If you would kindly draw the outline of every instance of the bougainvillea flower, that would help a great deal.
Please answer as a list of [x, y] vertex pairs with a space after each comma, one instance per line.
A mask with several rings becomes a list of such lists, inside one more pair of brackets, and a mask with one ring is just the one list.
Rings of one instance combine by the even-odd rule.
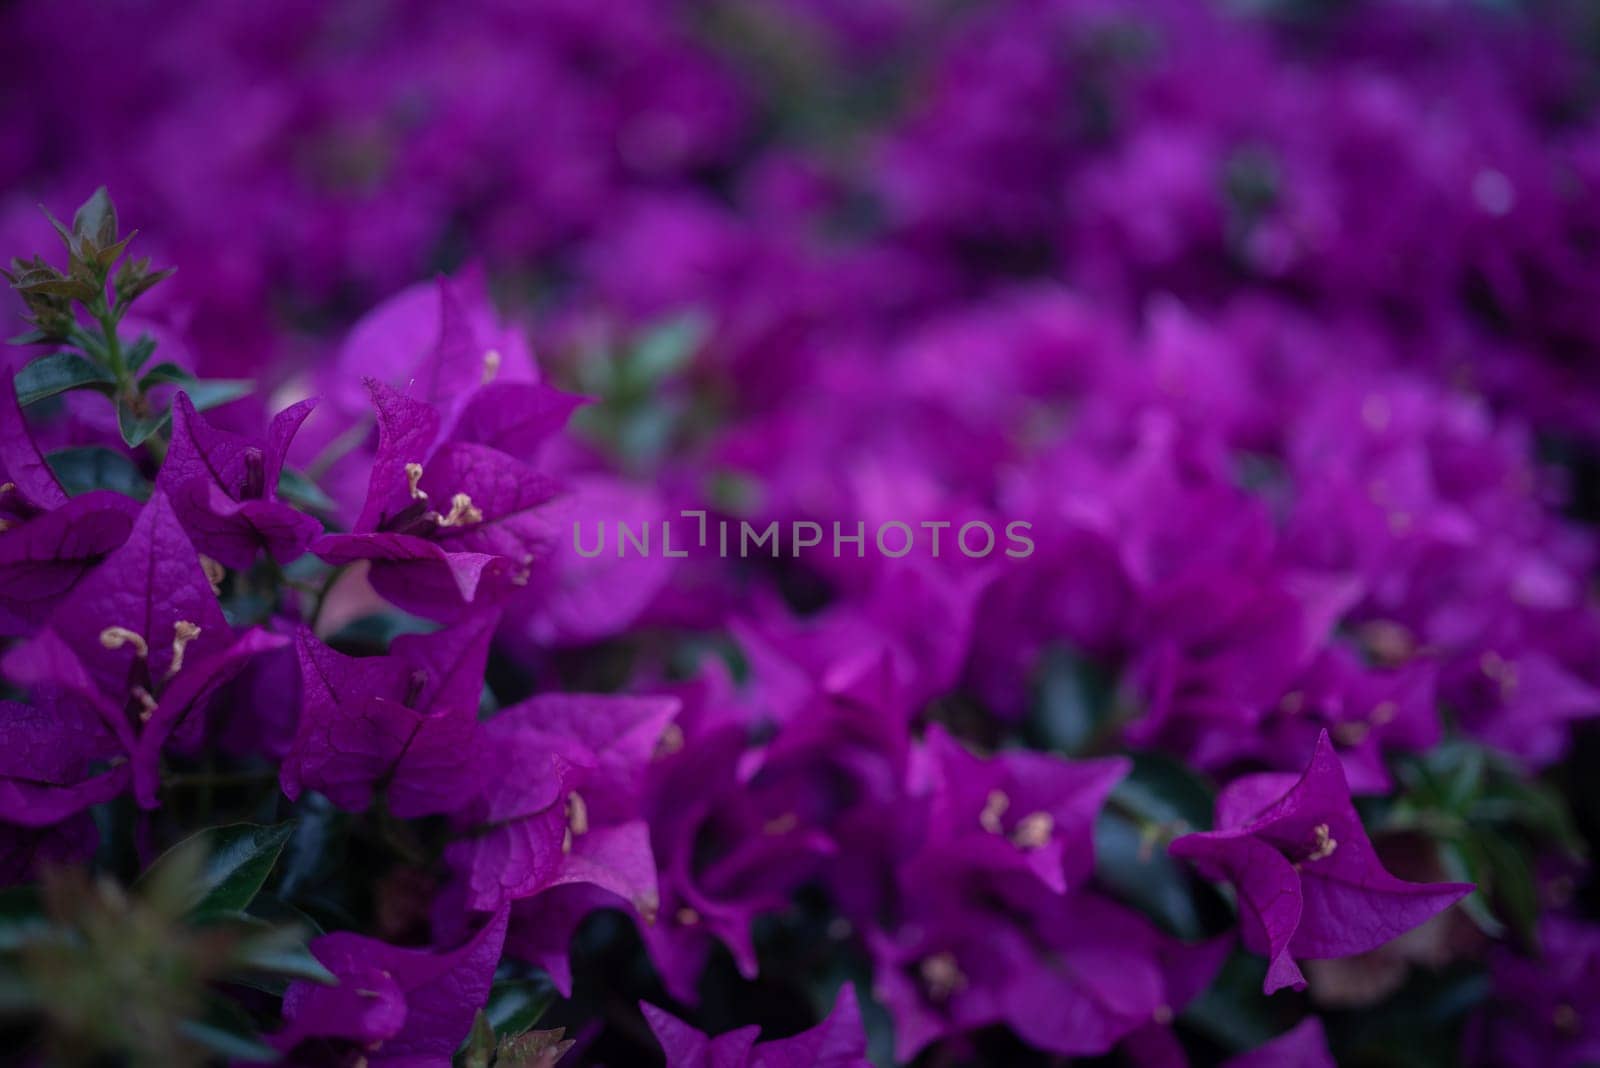
[[341, 808], [363, 810], [381, 785], [389, 810], [401, 819], [450, 811], [466, 801], [478, 787], [478, 714], [484, 668], [498, 615], [483, 611], [439, 632], [395, 638], [389, 656], [353, 657], [338, 653], [301, 628], [294, 637], [302, 680], [302, 706], [295, 738], [281, 768], [281, 786], [292, 800], [308, 789], [318, 790]]
[[43, 623], [57, 603], [85, 573], [125, 541], [139, 511], [138, 501], [104, 489], [69, 498], [28, 432], [12, 388], [4, 388], [0, 397], [0, 634], [25, 635]]
[[1492, 992], [1471, 1019], [1463, 1048], [1473, 1051], [1468, 1063], [1499, 1068], [1580, 1068], [1600, 1061], [1600, 968], [1600, 927], [1561, 914], [1548, 914], [1539, 922], [1539, 953], [1529, 957], [1508, 946], [1497, 947], [1491, 958]]
[[1329, 1051], [1321, 1019], [1313, 1015], [1307, 1017], [1290, 1030], [1270, 1041], [1224, 1062], [1223, 1068], [1277, 1068], [1282, 1065], [1297, 1068], [1337, 1068], [1337, 1063]]
[[179, 391], [173, 402], [171, 443], [157, 479], [157, 487], [167, 494], [197, 549], [228, 567], [247, 569], [262, 551], [281, 564], [299, 557], [322, 530], [321, 522], [278, 499], [278, 485], [286, 454], [297, 429], [315, 407], [315, 401], [302, 401], [276, 414], [262, 443], [214, 427], [195, 410], [187, 394]]
[[[1055, 894], [1032, 879], [1012, 878], [1002, 886], [951, 872], [938, 883], [926, 884], [905, 899], [909, 912], [893, 930], [868, 935], [875, 962], [875, 991], [894, 1016], [897, 1060], [907, 1062], [937, 1039], [1005, 1022], [1033, 1046], [1066, 1056], [1099, 1055], [1153, 1023], [1164, 1024], [1196, 990], [1170, 962], [1171, 940], [1138, 915], [1090, 892]], [[1211, 972], [1221, 962], [1216, 947], [1206, 946], [1195, 959]]]
[[1243, 940], [1246, 948], [1269, 957], [1265, 992], [1307, 985], [1294, 958], [1336, 958], [1372, 950], [1437, 914], [1473, 890], [1470, 884], [1417, 884], [1398, 879], [1383, 869], [1352, 804], [1344, 773], [1325, 730], [1302, 776], [1268, 772], [1236, 779], [1218, 796], [1215, 831], [1180, 836], [1168, 849], [1173, 856], [1190, 859], [1207, 878], [1232, 881], [1238, 891]]
[[89, 708], [76, 701], [53, 699], [57, 696], [45, 690], [33, 706], [0, 700], [0, 820], [36, 828], [54, 824], [79, 811], [117, 796], [126, 788], [129, 770], [125, 758], [117, 758], [120, 751], [117, 741]]
[[921, 760], [913, 765], [913, 791], [928, 794], [930, 807], [923, 855], [909, 863], [913, 870], [928, 859], [959, 855], [967, 865], [999, 871], [1027, 871], [1056, 893], [1082, 884], [1092, 872], [1094, 860], [1093, 825], [1106, 798], [1132, 765], [1124, 757], [1072, 762], [1051, 755], [1020, 751], [1002, 752], [986, 760], [969, 751], [936, 724], [926, 734]]
[[483, 789], [462, 814], [466, 835], [449, 846], [445, 856], [466, 877], [468, 907], [485, 911], [563, 883], [590, 883], [612, 892], [652, 920], [659, 902], [648, 826], [640, 818], [639, 781], [679, 705], [675, 698], [553, 694], [539, 696], [504, 710], [482, 725], [484, 762], [478, 772]]
[[1157, 962], [1163, 976], [1165, 990], [1162, 1004], [1158, 1005], [1151, 1021], [1124, 1038], [1119, 1047], [1128, 1061], [1144, 1068], [1189, 1068], [1189, 1059], [1182, 1042], [1172, 1027], [1178, 1015], [1214, 981], [1237, 941], [1231, 931], [1197, 943], [1187, 943], [1159, 934], [1156, 949]]
[[[450, 618], [528, 581], [534, 564], [549, 553], [556, 532], [537, 510], [557, 492], [551, 479], [498, 448], [471, 439], [472, 427], [485, 425], [484, 420], [462, 421], [460, 434], [447, 433], [439, 409], [369, 379], [368, 385], [378, 416], [379, 442], [364, 507], [352, 533], [328, 535], [315, 542], [314, 551], [334, 565], [371, 560], [370, 579], [375, 589], [400, 607], [432, 618]], [[505, 396], [499, 403], [515, 407], [517, 399]]]
[[[334, 987], [299, 980], [290, 984], [283, 997], [284, 1028], [272, 1040], [296, 1064], [318, 1064], [317, 1054], [326, 1053], [337, 1063], [339, 1049], [375, 1068], [443, 1068], [448, 1065], [480, 1010], [486, 1004], [504, 941], [507, 917], [502, 910], [461, 946], [447, 952], [402, 948], [348, 932], [336, 932], [312, 940], [310, 951], [339, 981]], [[315, 1044], [303, 1057], [295, 1048]]]
[[400, 389], [416, 381], [423, 399], [444, 404], [456, 402], [481, 382], [537, 382], [538, 370], [522, 329], [498, 326], [481, 271], [472, 270], [455, 279], [443, 277], [409, 286], [366, 313], [351, 329], [334, 365], [330, 386], [337, 404], [351, 417], [361, 415], [366, 399], [359, 383], [371, 376]]
[[661, 758], [652, 773], [646, 809], [659, 876], [660, 909], [657, 921], [642, 928], [640, 932], [670, 994], [679, 1001], [695, 1003], [698, 976], [713, 945], [719, 941], [729, 949], [742, 975], [753, 978], [758, 970], [751, 924], [758, 915], [783, 908], [796, 888], [817, 873], [836, 847], [826, 833], [801, 819], [787, 790], [771, 793], [753, 788], [739, 770], [748, 746], [743, 728], [722, 726], [683, 741], [680, 749]]
[[[535, 571], [523, 593], [507, 603], [507, 630], [519, 634], [531, 650], [552, 646], [585, 644], [625, 631], [656, 598], [676, 569], [679, 560], [661, 553], [618, 555], [614, 548], [589, 555], [571, 550], [573, 531], [609, 530], [658, 528], [667, 511], [658, 492], [617, 478], [586, 474], [567, 479], [566, 491], [548, 504], [549, 519], [560, 540], [547, 566]], [[674, 544], [689, 543], [673, 532]]]
[[13, 385], [0, 391], [0, 472], [8, 488], [0, 503], [8, 523], [31, 514], [60, 507], [67, 502], [68, 496], [36, 445], [24, 419]]
[[141, 806], [155, 806], [161, 750], [175, 736], [186, 746], [198, 737], [204, 722], [196, 713], [215, 691], [259, 653], [280, 646], [285, 639], [254, 628], [237, 637], [223, 615], [208, 576], [164, 494], [157, 492], [144, 507], [126, 541], [73, 589], [37, 637], [7, 654], [3, 665], [9, 678], [83, 704], [95, 713], [131, 760], [135, 792]]
[[872, 1062], [866, 1057], [866, 1038], [853, 985], [842, 985], [830, 1014], [815, 1027], [790, 1038], [757, 1043], [759, 1028], [753, 1026], [740, 1028], [712, 1038], [658, 1008], [642, 1002], [640, 1006], [665, 1055], [667, 1068], [869, 1068]]

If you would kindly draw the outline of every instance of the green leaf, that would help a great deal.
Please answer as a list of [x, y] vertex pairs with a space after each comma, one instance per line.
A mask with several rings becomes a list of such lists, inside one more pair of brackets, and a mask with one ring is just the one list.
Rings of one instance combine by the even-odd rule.
[[1524, 946], [1537, 945], [1536, 929], [1540, 912], [1539, 891], [1534, 875], [1532, 856], [1505, 837], [1492, 831], [1483, 831], [1470, 836], [1469, 847], [1482, 860], [1477, 866], [1487, 878], [1489, 895], [1495, 907], [1497, 916], [1509, 926]]
[[139, 379], [140, 390], [147, 390], [159, 384], [175, 384], [186, 387], [197, 381], [197, 377], [179, 365], [170, 361], [164, 361], [154, 366]]
[[1461, 906], [1468, 917], [1484, 934], [1496, 939], [1504, 936], [1506, 928], [1491, 906], [1487, 890], [1484, 858], [1475, 850], [1460, 842], [1447, 842], [1440, 845], [1439, 856], [1448, 878], [1452, 881], [1473, 883], [1478, 887], [1460, 902]]
[[26, 406], [71, 390], [93, 388], [109, 395], [115, 390], [116, 380], [112, 375], [83, 356], [74, 352], [57, 352], [31, 361], [14, 375], [14, 383], [19, 404]]
[[206, 855], [202, 868], [190, 891], [189, 913], [198, 918], [241, 912], [247, 907], [265, 882], [294, 829], [293, 821], [273, 826], [237, 824], [207, 829], [185, 840], [163, 854], [139, 879], [141, 885], [159, 876], [159, 869], [175, 860], [185, 848], [198, 845], [204, 848]]
[[1271, 1002], [1260, 994], [1267, 969], [1264, 960], [1239, 950], [1226, 961], [1216, 980], [1183, 1011], [1182, 1018], [1186, 1023], [1234, 1051], [1252, 1049], [1275, 1037], [1280, 1029]]
[[116, 211], [106, 188], [101, 185], [75, 213], [72, 227], [73, 233], [81, 238], [88, 238], [97, 248], [104, 249], [115, 244], [117, 240], [118, 223]]
[[130, 398], [126, 393], [117, 398], [118, 427], [124, 442], [130, 448], [138, 447], [165, 426], [170, 418], [170, 410], [153, 411], [144, 398]]
[[277, 492], [281, 498], [301, 508], [312, 511], [334, 511], [338, 504], [330, 497], [312, 480], [304, 474], [285, 468], [281, 470]]
[[554, 1068], [576, 1043], [564, 1038], [565, 1028], [531, 1032], [519, 1035], [502, 1037], [497, 1047], [494, 1062], [495, 1068]]
[[292, 980], [297, 979], [328, 985], [337, 985], [338, 980], [311, 952], [301, 931], [293, 927], [273, 927], [245, 914], [239, 914], [233, 921], [263, 927], [262, 933], [241, 943], [233, 953], [233, 965], [240, 970]]
[[179, 1032], [203, 1048], [231, 1061], [269, 1063], [279, 1059], [279, 1052], [259, 1039], [253, 1022], [241, 1007], [227, 998], [217, 996], [210, 999], [204, 1018], [183, 1020], [178, 1025]]
[[50, 931], [51, 925], [45, 911], [36, 886], [19, 886], [0, 891], [0, 952], [12, 951]]
[[200, 379], [177, 364], [167, 361], [155, 365], [139, 379], [140, 390], [145, 391], [162, 384], [176, 384], [187, 393], [198, 411], [216, 407], [245, 395], [254, 389], [254, 381], [245, 379]]
[[636, 344], [625, 366], [626, 387], [646, 391], [688, 364], [698, 349], [706, 333], [705, 324], [699, 315], [691, 313], [677, 318], [651, 330]]
[[531, 1029], [557, 999], [556, 990], [546, 978], [500, 980], [493, 985], [485, 1012], [496, 1033], [502, 1035], [517, 1035]]
[[247, 395], [255, 388], [253, 380], [237, 379], [207, 379], [196, 381], [186, 389], [192, 402], [197, 410], [203, 411], [217, 407]]
[[1210, 786], [1184, 765], [1168, 757], [1152, 753], [1132, 754], [1133, 766], [1129, 774], [1111, 794], [1114, 802], [1150, 822], [1168, 826], [1174, 832], [1208, 829], [1211, 824], [1214, 799]]
[[98, 445], [63, 449], [46, 454], [46, 462], [69, 495], [75, 496], [95, 490], [106, 489], [141, 500], [149, 497], [150, 485], [132, 460], [122, 453]]
[[1154, 920], [1169, 932], [1187, 940], [1198, 940], [1207, 934], [1191, 892], [1191, 884], [1184, 867], [1166, 853], [1167, 836], [1148, 833], [1132, 821], [1116, 813], [1105, 811], [1097, 822], [1094, 837], [1096, 878], [1125, 901]]
[[155, 351], [157, 346], [155, 339], [150, 334], [142, 334], [124, 353], [125, 365], [130, 372], [137, 372], [148, 360]]
[[1110, 717], [1114, 704], [1111, 685], [1107, 677], [1065, 649], [1056, 648], [1047, 651], [1041, 660], [1036, 696], [1026, 729], [1031, 744], [1038, 748], [1080, 754], [1093, 739], [1097, 731]]
[[485, 1012], [480, 1010], [475, 1017], [471, 1030], [456, 1054], [455, 1061], [461, 1068], [489, 1068], [494, 1062], [497, 1041], [494, 1030]]

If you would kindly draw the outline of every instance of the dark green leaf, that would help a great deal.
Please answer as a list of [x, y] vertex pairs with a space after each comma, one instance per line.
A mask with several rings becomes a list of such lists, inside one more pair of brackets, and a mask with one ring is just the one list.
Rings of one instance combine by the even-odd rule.
[[89, 238], [97, 248], [103, 249], [116, 243], [118, 226], [116, 211], [106, 188], [101, 185], [75, 213], [72, 228], [74, 234], [81, 238]]
[[169, 863], [187, 847], [197, 845], [204, 848], [206, 857], [199, 876], [191, 889], [189, 911], [196, 917], [214, 916], [243, 911], [262, 887], [294, 829], [294, 824], [289, 822], [273, 826], [238, 824], [207, 829], [181, 842], [159, 858], [140, 879], [141, 884], [154, 878], [163, 864]]
[[89, 446], [58, 450], [47, 455], [46, 461], [69, 495], [74, 496], [100, 489], [106, 489], [142, 500], [149, 496], [150, 486], [135, 464], [124, 454], [100, 446]]
[[1461, 906], [1469, 918], [1487, 935], [1493, 938], [1503, 937], [1506, 929], [1490, 904], [1485, 861], [1480, 852], [1460, 842], [1447, 842], [1439, 845], [1439, 856], [1448, 878], [1453, 881], [1474, 883], [1478, 888], [1461, 901]]
[[140, 389], [146, 391], [160, 384], [175, 384], [186, 391], [197, 410], [204, 410], [218, 406], [248, 394], [254, 387], [254, 381], [241, 379], [198, 379], [192, 373], [172, 362], [163, 362], [156, 365], [143, 375], [139, 381]]
[[36, 886], [19, 886], [0, 891], [0, 952], [10, 951], [50, 930], [50, 923], [45, 913]]
[[117, 398], [118, 427], [124, 442], [130, 448], [139, 446], [164, 427], [170, 419], [170, 409], [153, 409], [146, 398], [135, 399], [123, 394]]
[[1095, 736], [1097, 730], [1109, 719], [1114, 703], [1111, 687], [1107, 678], [1086, 662], [1064, 649], [1048, 650], [1042, 658], [1034, 707], [1026, 728], [1030, 743], [1037, 748], [1080, 754]]
[[1274, 1037], [1282, 1029], [1274, 1017], [1272, 1003], [1260, 994], [1267, 969], [1263, 959], [1237, 950], [1225, 963], [1216, 980], [1182, 1012], [1182, 1017], [1185, 1022], [1232, 1050], [1253, 1049]]
[[503, 1035], [517, 1035], [532, 1028], [556, 1000], [556, 991], [547, 979], [540, 978], [497, 981], [492, 988], [485, 1012], [496, 1033]]
[[489, 1068], [494, 1062], [497, 1041], [494, 1030], [485, 1012], [480, 1010], [475, 1017], [471, 1030], [459, 1049], [455, 1057], [455, 1063], [462, 1068]]
[[1188, 940], [1203, 938], [1206, 933], [1191, 893], [1191, 885], [1184, 868], [1167, 854], [1166, 845], [1170, 839], [1165, 835], [1146, 832], [1133, 822], [1113, 812], [1104, 812], [1097, 823], [1094, 838], [1097, 880], [1173, 934]]
[[699, 315], [687, 314], [649, 331], [636, 345], [626, 365], [627, 387], [647, 390], [683, 368], [690, 362], [705, 335], [705, 325]]
[[182, 1020], [178, 1026], [180, 1033], [203, 1048], [231, 1061], [266, 1063], [279, 1060], [279, 1052], [261, 1041], [251, 1020], [241, 1007], [231, 1000], [218, 996], [212, 998], [203, 1019]]
[[337, 978], [311, 954], [301, 930], [291, 927], [273, 927], [246, 915], [241, 914], [232, 918], [232, 922], [262, 927], [261, 932], [241, 943], [234, 951], [233, 965], [240, 970], [288, 979], [299, 979], [327, 985], [337, 985]]
[[175, 384], [186, 387], [198, 381], [193, 374], [179, 365], [170, 361], [164, 361], [155, 365], [140, 378], [139, 385], [142, 390], [147, 390], [158, 384]]
[[202, 411], [217, 407], [247, 395], [255, 388], [253, 380], [231, 379], [209, 379], [198, 381], [186, 389], [196, 409]]
[[278, 488], [278, 493], [281, 498], [301, 508], [311, 511], [331, 511], [337, 509], [337, 504], [313, 480], [298, 472], [285, 468], [281, 471]]
[[1128, 777], [1118, 784], [1112, 795], [1117, 804], [1151, 822], [1167, 826], [1173, 833], [1210, 828], [1214, 798], [1210, 786], [1184, 765], [1163, 755], [1151, 753], [1133, 754], [1133, 767]]
[[131, 303], [176, 272], [176, 268], [165, 268], [157, 271], [145, 271], [129, 275], [125, 280], [119, 278], [117, 288], [118, 298], [125, 305]]
[[67, 391], [84, 388], [93, 388], [109, 394], [115, 389], [115, 377], [85, 357], [75, 352], [57, 352], [31, 361], [14, 376], [14, 383], [19, 404], [26, 406]]
[[79, 238], [73, 231], [58, 219], [46, 208], [41, 204], [40, 209], [49, 223], [62, 240], [70, 252], [74, 255], [78, 253], [80, 246]]
[[1539, 893], [1533, 870], [1533, 856], [1493, 830], [1483, 830], [1471, 836], [1469, 848], [1475, 850], [1482, 862], [1477, 866], [1487, 879], [1489, 892], [1497, 914], [1515, 933], [1524, 946], [1536, 945], [1536, 928], [1540, 912]]
[[150, 334], [142, 334], [126, 351], [124, 355], [125, 364], [129, 372], [137, 372], [148, 360], [155, 351], [157, 343]]
[[496, 1050], [494, 1063], [497, 1068], [554, 1068], [576, 1043], [564, 1038], [565, 1028], [531, 1032], [519, 1035], [502, 1037]]

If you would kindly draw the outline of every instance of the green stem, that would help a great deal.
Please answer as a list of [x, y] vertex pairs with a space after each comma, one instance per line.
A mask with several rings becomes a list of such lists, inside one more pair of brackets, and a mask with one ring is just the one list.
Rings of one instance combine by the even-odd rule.
[[312, 633], [316, 632], [330, 593], [348, 565], [341, 565], [331, 570], [316, 597], [316, 601], [308, 625]]
[[106, 360], [117, 381], [119, 389], [127, 386], [129, 377], [118, 333], [118, 321], [119, 317], [114, 309], [108, 306], [102, 295], [90, 309], [100, 326], [104, 344]]

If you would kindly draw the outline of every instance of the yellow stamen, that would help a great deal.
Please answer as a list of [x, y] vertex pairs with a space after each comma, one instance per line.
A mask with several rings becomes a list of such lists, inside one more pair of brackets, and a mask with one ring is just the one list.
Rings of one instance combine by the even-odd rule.
[[499, 372], [502, 361], [502, 354], [496, 349], [490, 349], [485, 353], [483, 361], [482, 383], [487, 384], [493, 381]]
[[940, 1003], [967, 986], [967, 978], [961, 970], [953, 953], [944, 951], [925, 958], [919, 965], [919, 972], [931, 1000]]
[[132, 689], [132, 695], [141, 704], [141, 711], [139, 717], [141, 723], [148, 723], [159, 706], [156, 700], [144, 687], [135, 685]]
[[1011, 837], [1012, 843], [1025, 850], [1031, 850], [1041, 848], [1049, 843], [1054, 828], [1053, 817], [1046, 812], [1033, 812], [1018, 822]]
[[449, 513], [441, 517], [436, 517], [437, 524], [441, 527], [459, 527], [483, 521], [483, 513], [474, 504], [470, 496], [464, 493], [455, 493], [451, 499], [451, 507]]
[[798, 826], [799, 820], [797, 814], [791, 811], [769, 820], [763, 825], [763, 833], [770, 836], [777, 836], [787, 834], [792, 831]]
[[683, 731], [677, 724], [668, 724], [663, 730], [657, 743], [654, 755], [658, 758], [671, 755], [681, 750], [685, 742]]
[[998, 835], [1003, 833], [1002, 817], [1010, 805], [1010, 798], [1002, 791], [996, 788], [988, 794], [984, 807], [979, 815], [979, 822], [983, 829], [989, 833]]
[[695, 926], [700, 922], [701, 918], [699, 914], [695, 909], [686, 906], [678, 909], [675, 914], [675, 918], [678, 924], [682, 926]]
[[203, 554], [199, 557], [203, 572], [214, 593], [220, 594], [222, 584], [226, 576], [226, 568], [218, 561]]
[[587, 833], [589, 829], [587, 807], [585, 802], [579, 793], [575, 791], [569, 793], [566, 805], [567, 825], [574, 835], [582, 835]]
[[1315, 849], [1305, 858], [1305, 862], [1315, 862], [1331, 856], [1336, 850], [1339, 842], [1331, 837], [1329, 825], [1324, 823], [1316, 825], [1313, 830]]
[[182, 670], [187, 645], [201, 634], [202, 628], [188, 620], [179, 620], [174, 625], [173, 657], [165, 675], [170, 678]]
[[1395, 665], [1409, 661], [1417, 652], [1416, 638], [1406, 626], [1390, 620], [1374, 620], [1360, 625], [1356, 631], [1368, 650], [1380, 664]]
[[1357, 720], [1340, 723], [1334, 727], [1332, 733], [1334, 737], [1340, 744], [1350, 746], [1359, 745], [1366, 740], [1371, 728], [1369, 723]]
[[425, 471], [420, 463], [411, 462], [404, 465], [404, 470], [406, 475], [409, 495], [414, 500], [428, 500], [428, 494], [420, 488], [419, 483]]
[[109, 651], [119, 649], [126, 645], [131, 645], [136, 656], [141, 659], [148, 658], [148, 645], [142, 636], [128, 628], [120, 626], [110, 626], [100, 631], [99, 640], [102, 646]]

